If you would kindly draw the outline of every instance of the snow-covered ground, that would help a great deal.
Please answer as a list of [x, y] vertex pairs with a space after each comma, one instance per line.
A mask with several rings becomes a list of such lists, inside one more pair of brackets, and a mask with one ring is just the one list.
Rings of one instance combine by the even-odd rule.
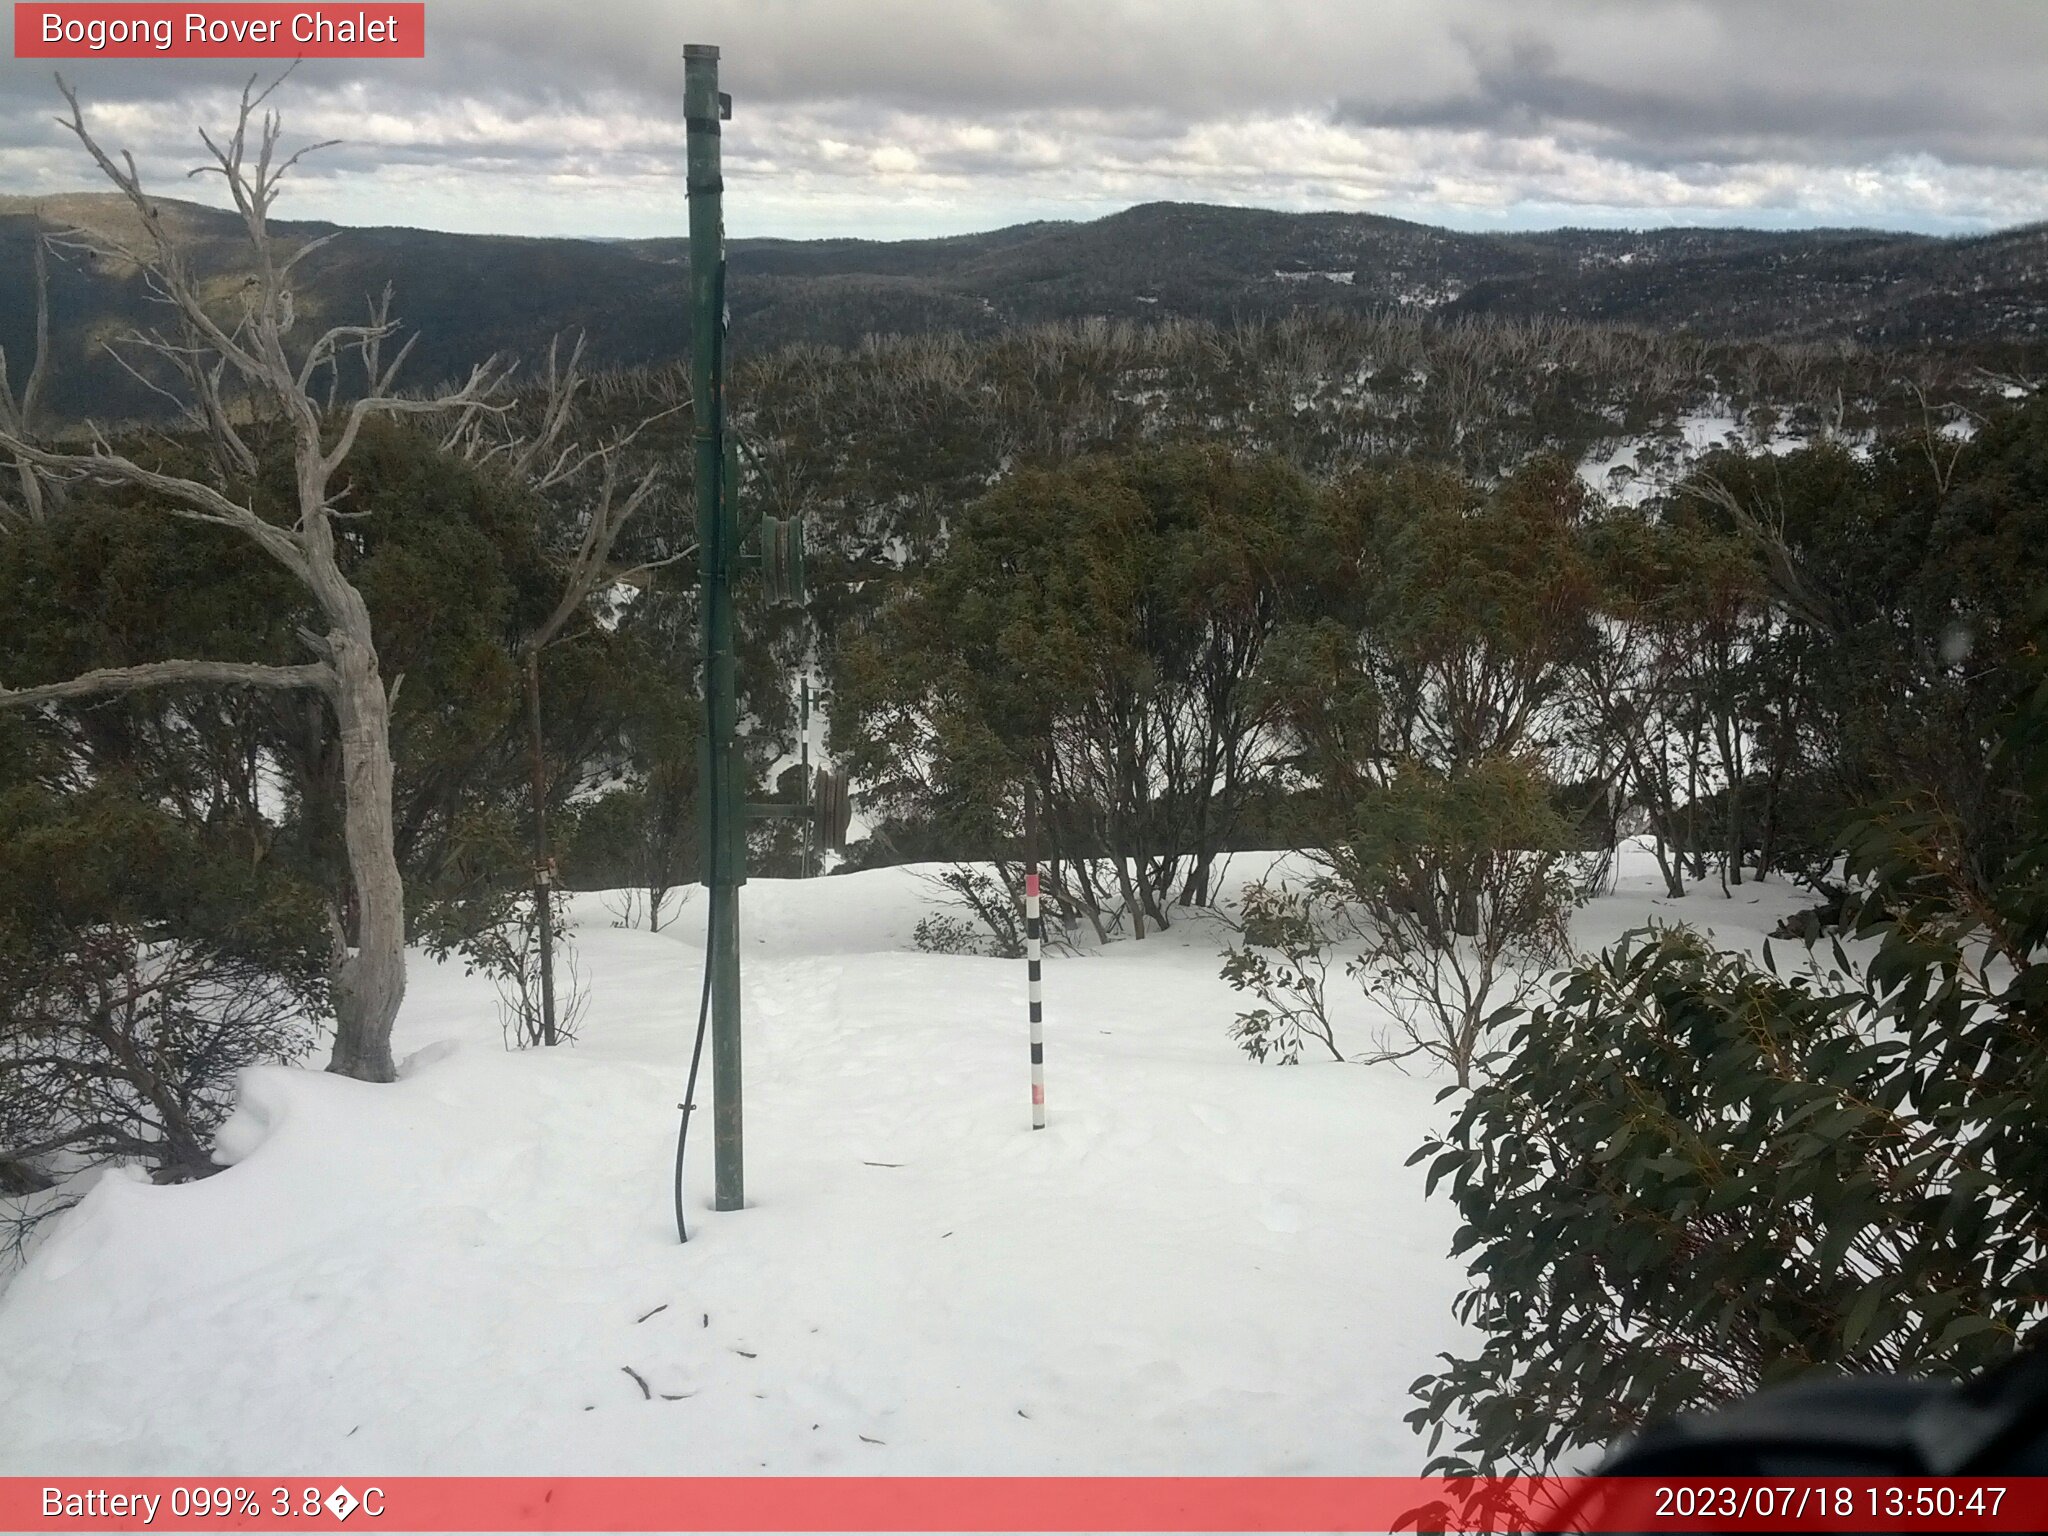
[[[1424, 1449], [1403, 1423], [1407, 1384], [1462, 1339], [1448, 1309], [1462, 1276], [1446, 1253], [1456, 1216], [1403, 1161], [1447, 1114], [1434, 1081], [1380, 1065], [1255, 1066], [1225, 1036], [1238, 1000], [1217, 978], [1220, 933], [1212, 919], [1046, 966], [1048, 1130], [1030, 1131], [1022, 963], [916, 953], [909, 934], [933, 897], [910, 869], [797, 882], [755, 881], [744, 892], [748, 1209], [712, 1213], [710, 1115], [693, 1129], [688, 1182], [692, 1242], [674, 1241], [669, 1164], [698, 996], [702, 897], [659, 935], [615, 929], [599, 897], [577, 899], [578, 945], [592, 1000], [579, 1045], [550, 1052], [506, 1053], [489, 984], [418, 958], [399, 1030], [403, 1080], [381, 1088], [283, 1067], [252, 1072], [222, 1144], [235, 1166], [209, 1181], [167, 1189], [109, 1175], [58, 1225], [0, 1299], [0, 1473], [464, 1473], [1414, 1473]], [[1664, 902], [1646, 856], [1630, 856], [1617, 889], [1581, 914], [1581, 939], [1598, 946], [1650, 915], [1696, 920], [1749, 945], [1800, 897], [1779, 883]]]
[[1589, 452], [1577, 467], [1581, 478], [1589, 488], [1620, 505], [1638, 506], [1652, 497], [1669, 493], [1707, 452], [1722, 448], [1741, 448], [1774, 455], [1787, 454], [1811, 445], [1808, 437], [1786, 430], [1774, 430], [1760, 441], [1726, 410], [1725, 403], [1683, 412], [1663, 432], [1618, 439]]

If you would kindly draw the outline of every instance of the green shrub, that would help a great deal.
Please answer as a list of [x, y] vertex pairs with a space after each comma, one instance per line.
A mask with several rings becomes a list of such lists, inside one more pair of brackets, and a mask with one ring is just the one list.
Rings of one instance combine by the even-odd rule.
[[2048, 897], [2048, 684], [2037, 684], [2008, 741], [2032, 800], [2030, 836], [1989, 887], [1967, 875], [1958, 826], [1938, 805], [1901, 806], [1868, 822], [1850, 839], [1850, 881], [1865, 892], [1857, 934], [1876, 950], [1855, 957], [1836, 944], [1829, 973], [1782, 976], [1680, 929], [1637, 934], [1566, 979], [1554, 1001], [1522, 1023], [1446, 1134], [1423, 1145], [1432, 1191], [1446, 1177], [1465, 1222], [1453, 1242], [1476, 1276], [1456, 1310], [1487, 1337], [1479, 1353], [1418, 1380], [1411, 1424], [1453, 1447], [1432, 1468], [1533, 1471], [1679, 1411], [1708, 1407], [1810, 1369], [1962, 1376], [2002, 1358], [2040, 1331], [2048, 1309], [2048, 1038]]

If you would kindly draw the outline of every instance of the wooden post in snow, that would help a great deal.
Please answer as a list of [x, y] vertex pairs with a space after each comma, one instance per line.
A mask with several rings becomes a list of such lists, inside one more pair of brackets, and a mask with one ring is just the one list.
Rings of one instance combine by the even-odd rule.
[[1032, 1117], [1033, 1130], [1045, 1128], [1041, 978], [1042, 950], [1042, 922], [1037, 840], [1037, 813], [1035, 785], [1027, 780], [1024, 797], [1025, 843], [1025, 905]]

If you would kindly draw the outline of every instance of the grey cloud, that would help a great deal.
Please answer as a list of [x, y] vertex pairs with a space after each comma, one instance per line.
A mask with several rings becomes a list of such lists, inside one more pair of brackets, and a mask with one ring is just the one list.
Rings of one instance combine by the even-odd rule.
[[[887, 176], [890, 200], [939, 227], [962, 227], [998, 208], [1025, 216], [1079, 216], [1145, 195], [1393, 209], [1450, 222], [1493, 222], [1520, 209], [1585, 209], [1652, 222], [1804, 207], [1809, 217], [1966, 227], [2048, 214], [2048, 7], [2021, 0], [1945, 5], [1922, 0], [1179, 0], [696, 0], [432, 0], [427, 59], [397, 63], [306, 62], [284, 100], [291, 127], [351, 141], [319, 162], [299, 192], [306, 212], [342, 218], [435, 218], [463, 228], [534, 216], [558, 228], [620, 233], [676, 223], [682, 42], [718, 41], [738, 107], [727, 154], [770, 230], [865, 217], [861, 189]], [[67, 64], [114, 141], [134, 145], [159, 186], [193, 162], [198, 124], [220, 122], [249, 67], [235, 62]], [[57, 99], [41, 63], [0, 65], [0, 193], [83, 185], [88, 167], [51, 119]], [[1918, 168], [1912, 188], [1872, 192], [1871, 174], [1906, 160]]]
[[[1378, 98], [1347, 94], [1335, 114], [1341, 122], [1526, 136], [1551, 135], [1640, 164], [1731, 163], [1776, 158], [1811, 163], [1867, 162], [1894, 156], [1930, 155], [1952, 163], [2036, 169], [2048, 162], [2048, 99], [2040, 90], [2048, 55], [2048, 8], [2031, 5], [1776, 5], [1730, 0], [1719, 5], [1658, 3], [1629, 8], [1536, 6], [1520, 9], [1494, 28], [1458, 27], [1470, 77], [1458, 87]], [[1680, 51], [1655, 46], [1656, 34], [1673, 30], [1693, 43]]]

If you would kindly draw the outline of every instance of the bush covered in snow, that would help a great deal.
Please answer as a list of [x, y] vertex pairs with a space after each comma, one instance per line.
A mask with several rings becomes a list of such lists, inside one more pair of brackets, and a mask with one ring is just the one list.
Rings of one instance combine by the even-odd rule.
[[252, 863], [230, 838], [210, 838], [110, 786], [63, 799], [31, 786], [0, 796], [0, 1192], [43, 1189], [82, 1169], [110, 1162], [139, 1164], [163, 1179], [209, 1172], [212, 1135], [229, 1111], [235, 1075], [256, 1062], [296, 1059], [312, 1047], [327, 1017], [327, 935], [312, 894], [285, 873]]
[[15, 1167], [65, 1169], [111, 1162], [141, 1163], [162, 1178], [192, 1177], [212, 1171], [211, 1138], [233, 1107], [234, 1080], [243, 1066], [299, 1058], [315, 1043], [322, 982], [316, 974], [291, 974], [264, 960], [189, 936], [157, 938], [129, 929], [103, 928], [84, 933], [33, 965], [0, 971], [0, 1147]]

